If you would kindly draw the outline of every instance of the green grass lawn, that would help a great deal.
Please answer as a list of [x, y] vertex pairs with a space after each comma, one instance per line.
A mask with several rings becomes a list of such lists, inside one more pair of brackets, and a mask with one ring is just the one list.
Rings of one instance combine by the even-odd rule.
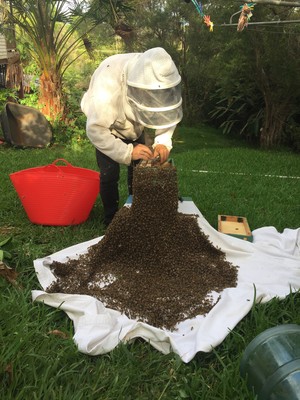
[[[63, 312], [39, 303], [32, 303], [31, 290], [40, 288], [33, 266], [33, 260], [75, 244], [103, 235], [105, 231], [102, 222], [102, 206], [98, 199], [87, 221], [81, 225], [64, 227], [49, 227], [31, 224], [9, 179], [9, 173], [36, 166], [46, 165], [61, 157], [77, 166], [97, 170], [94, 148], [89, 144], [79, 148], [55, 146], [45, 149], [15, 149], [4, 145], [0, 146], [1, 205], [0, 212], [0, 242], [11, 236], [11, 241], [2, 247], [12, 255], [6, 262], [18, 272], [17, 284], [12, 284], [0, 276], [1, 301], [0, 306], [0, 399], [47, 399], [138, 400], [167, 399], [236, 400], [256, 398], [239, 374], [239, 365], [244, 349], [251, 340], [265, 329], [283, 323], [300, 323], [300, 293], [291, 294], [284, 300], [275, 299], [265, 304], [257, 304], [216, 349], [210, 353], [198, 353], [190, 363], [185, 364], [175, 354], [163, 355], [139, 338], [128, 345], [121, 345], [109, 354], [92, 357], [79, 353], [72, 339], [73, 324]], [[179, 195], [191, 197], [206, 219], [216, 228], [218, 214], [246, 216], [251, 229], [272, 225], [280, 231], [286, 228], [298, 228], [300, 224], [300, 170], [299, 155], [284, 149], [276, 151], [262, 151], [251, 147], [237, 140], [229, 139], [218, 132], [205, 126], [192, 128], [180, 127], [175, 134], [172, 155], [178, 174]], [[126, 167], [121, 169], [121, 205], [126, 201]], [[55, 330], [63, 332], [65, 337], [55, 334]]]

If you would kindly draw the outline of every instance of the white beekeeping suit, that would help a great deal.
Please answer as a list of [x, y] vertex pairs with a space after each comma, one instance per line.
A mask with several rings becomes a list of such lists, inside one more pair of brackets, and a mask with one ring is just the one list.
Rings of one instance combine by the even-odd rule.
[[[81, 104], [82, 109], [87, 117], [87, 135], [96, 148], [110, 158], [120, 164], [131, 165], [134, 143], [142, 134], [144, 127], [155, 128], [155, 137], [153, 148], [159, 144], [165, 145], [169, 151], [172, 147], [172, 136], [177, 123], [182, 119], [182, 104], [180, 84], [181, 78], [173, 61], [167, 52], [161, 48], [154, 48], [142, 53], [134, 53], [113, 55], [102, 62], [93, 74], [88, 91], [84, 94]], [[121, 139], [134, 142], [133, 143], [126, 143]]]

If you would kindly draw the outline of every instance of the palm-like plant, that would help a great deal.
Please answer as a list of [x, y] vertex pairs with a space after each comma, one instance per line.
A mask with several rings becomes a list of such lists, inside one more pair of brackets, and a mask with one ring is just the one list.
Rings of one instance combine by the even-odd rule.
[[[42, 112], [52, 120], [59, 117], [64, 118], [65, 104], [63, 94], [63, 76], [66, 69], [86, 51], [83, 40], [89, 31], [102, 21], [111, 21], [111, 13], [115, 14], [120, 6], [117, 2], [96, 0], [92, 2], [70, 2], [66, 0], [9, 0], [9, 8], [5, 2], [0, 3], [0, 7], [6, 7], [7, 23], [12, 23], [16, 25], [21, 35], [26, 35], [30, 43], [29, 51], [40, 71], [40, 85], [39, 102]], [[78, 34], [78, 26], [89, 26], [85, 30]], [[90, 17], [88, 25], [83, 22]]]

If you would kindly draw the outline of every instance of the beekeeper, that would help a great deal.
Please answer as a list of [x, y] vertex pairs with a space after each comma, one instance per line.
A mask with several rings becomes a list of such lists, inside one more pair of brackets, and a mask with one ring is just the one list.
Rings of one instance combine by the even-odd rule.
[[[81, 107], [87, 118], [86, 128], [88, 137], [96, 149], [96, 157], [100, 172], [100, 194], [104, 209], [104, 220], [105, 226], [109, 224], [118, 210], [119, 204], [119, 196], [118, 185], [120, 169], [120, 164], [128, 165], [128, 192], [132, 195], [132, 187], [133, 165], [140, 160], [150, 160], [159, 156], [161, 164], [166, 161], [172, 148], [172, 136], [177, 123], [182, 119], [181, 77], [170, 55], [162, 48], [153, 48], [142, 53], [134, 53], [113, 55], [104, 60], [93, 74], [87, 91], [82, 98]], [[155, 129], [155, 139], [151, 149], [145, 145], [144, 127]]]

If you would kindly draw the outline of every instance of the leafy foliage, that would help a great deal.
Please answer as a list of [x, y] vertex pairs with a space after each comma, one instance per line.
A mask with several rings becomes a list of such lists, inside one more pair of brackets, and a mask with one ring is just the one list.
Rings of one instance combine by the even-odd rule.
[[[40, 73], [39, 86], [40, 90], [39, 99], [43, 113], [53, 119], [65, 116], [65, 108], [62, 78], [66, 71], [80, 56], [86, 52], [88, 35], [98, 23], [109, 20], [111, 12], [116, 17], [118, 10], [124, 8], [120, 1], [115, 4], [111, 1], [95, 1], [90, 4], [86, 3], [79, 5], [75, 3], [74, 8], [70, 8], [70, 3], [65, 0], [60, 1], [42, 0], [10, 0], [10, 9], [7, 9], [7, 23], [17, 25], [19, 34], [23, 37], [23, 44], [34, 60]], [[79, 29], [84, 26], [84, 30], [78, 35]], [[89, 8], [83, 9], [87, 4]]]
[[[39, 45], [41, 35], [46, 35], [42, 41], [44, 49], [53, 50], [48, 69], [49, 75], [53, 72], [52, 67], [56, 65], [58, 73], [51, 76], [60, 89], [55, 92], [51, 85], [46, 86], [48, 93], [58, 93], [67, 122], [74, 115], [74, 129], [82, 129], [81, 118], [77, 115], [80, 98], [79, 93], [86, 89], [92, 72], [104, 58], [111, 54], [126, 51], [142, 51], [155, 46], [163, 46], [174, 59], [182, 77], [184, 121], [189, 123], [208, 122], [214, 126], [220, 126], [226, 134], [242, 136], [268, 149], [284, 143], [297, 148], [297, 134], [300, 123], [299, 107], [300, 97], [299, 25], [293, 24], [248, 26], [241, 32], [237, 32], [236, 26], [224, 26], [223, 22], [237, 21], [239, 8], [235, 1], [228, 1], [225, 8], [223, 0], [203, 4], [203, 10], [214, 23], [214, 31], [210, 32], [191, 2], [176, 0], [164, 1], [160, 0], [126, 1], [110, 0], [76, 1], [71, 9], [59, 8], [64, 1], [53, 2], [49, 0], [42, 2], [48, 8], [47, 31], [41, 26], [33, 28], [41, 19], [36, 18], [42, 7], [35, 8], [36, 1], [23, 2], [19, 0], [13, 0], [12, 4], [17, 7], [18, 2], [31, 16], [31, 8], [35, 6], [32, 16], [23, 23], [30, 21], [27, 28], [36, 37], [31, 43], [27, 40], [21, 42], [23, 57]], [[251, 21], [279, 21], [299, 18], [299, 11], [294, 8], [256, 4]], [[53, 33], [55, 48], [46, 39]], [[84, 52], [83, 62], [72, 62]], [[36, 63], [43, 59], [36, 51]], [[27, 98], [28, 104], [34, 104], [34, 98]], [[54, 119], [60, 118], [61, 113], [56, 112]], [[49, 17], [52, 12], [56, 19]], [[41, 79], [41, 88], [45, 87]], [[122, 34], [121, 24], [125, 29]]]
[[[266, 26], [249, 27], [239, 35], [232, 30], [224, 31], [225, 28], [220, 27], [223, 31], [223, 37], [218, 39], [222, 45], [210, 60], [210, 68], [206, 72], [206, 76], [215, 77], [215, 82], [211, 91], [210, 102], [209, 118], [216, 121], [223, 129], [225, 133], [237, 132], [242, 135], [253, 140], [259, 140], [261, 147], [272, 147], [285, 142], [286, 124], [291, 115], [299, 113], [298, 106], [300, 91], [299, 75], [295, 71], [300, 68], [299, 59], [296, 55], [299, 51], [299, 43], [293, 39], [299, 30], [296, 25], [283, 25], [271, 30]], [[292, 17], [292, 10], [283, 12], [281, 7], [255, 7], [255, 15], [258, 20], [287, 19]]]
[[4, 259], [8, 259], [12, 257], [10, 252], [7, 252], [9, 251], [3, 249], [4, 246], [11, 241], [11, 239], [13, 238], [9, 237], [0, 242], [0, 261], [1, 263]]

